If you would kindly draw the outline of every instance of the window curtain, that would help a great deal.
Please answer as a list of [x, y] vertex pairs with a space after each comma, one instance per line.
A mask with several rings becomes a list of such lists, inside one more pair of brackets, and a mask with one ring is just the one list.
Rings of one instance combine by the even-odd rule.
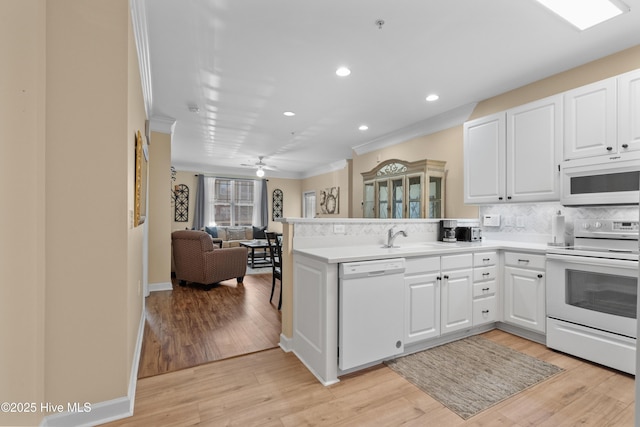
[[193, 220], [193, 224], [192, 228], [196, 230], [202, 229], [205, 225], [205, 207], [206, 203], [205, 198], [205, 179], [204, 175], [200, 174], [198, 176], [196, 196], [195, 205], [195, 210]]
[[253, 225], [260, 227], [266, 227], [268, 224], [268, 204], [267, 179], [262, 179], [264, 180], [254, 182], [254, 206], [252, 220]]
[[215, 226], [215, 185], [216, 177], [204, 177], [204, 208], [203, 210], [204, 226]]

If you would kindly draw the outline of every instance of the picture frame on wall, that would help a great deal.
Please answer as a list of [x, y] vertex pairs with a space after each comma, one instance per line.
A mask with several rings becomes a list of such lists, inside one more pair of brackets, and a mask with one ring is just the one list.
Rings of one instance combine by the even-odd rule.
[[147, 201], [148, 160], [148, 148], [143, 139], [141, 132], [138, 130], [135, 136], [135, 187], [134, 192], [135, 196], [134, 207], [134, 226], [142, 225], [146, 221]]

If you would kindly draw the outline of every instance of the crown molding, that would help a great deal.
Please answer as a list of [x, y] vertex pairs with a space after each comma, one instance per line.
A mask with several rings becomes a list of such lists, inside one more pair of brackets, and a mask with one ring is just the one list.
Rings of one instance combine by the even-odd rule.
[[150, 122], [150, 127], [151, 131], [163, 133], [172, 135], [176, 124], [176, 120], [172, 118], [163, 116], [152, 116]]
[[151, 114], [153, 104], [150, 63], [148, 31], [145, 0], [130, 0], [130, 7], [132, 26], [136, 45], [141, 81], [146, 117], [149, 118]]
[[301, 178], [308, 178], [331, 172], [342, 170], [347, 167], [348, 163], [347, 159], [342, 159], [324, 166], [317, 167], [303, 174], [301, 174]]
[[436, 116], [430, 118], [413, 124], [406, 127], [389, 133], [368, 142], [352, 147], [352, 150], [359, 155], [401, 143], [417, 137], [427, 135], [459, 125], [465, 122], [470, 116], [477, 104], [474, 102], [453, 109]]

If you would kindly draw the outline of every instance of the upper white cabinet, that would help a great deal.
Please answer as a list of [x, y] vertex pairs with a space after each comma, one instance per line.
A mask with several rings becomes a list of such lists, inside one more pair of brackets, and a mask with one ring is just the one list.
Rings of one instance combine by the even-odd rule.
[[568, 160], [588, 157], [614, 155], [640, 150], [640, 69], [574, 89], [564, 94], [565, 116], [564, 159]]
[[634, 151], [640, 150], [640, 69], [618, 76], [618, 146], [619, 152]]
[[611, 78], [574, 89], [564, 93], [565, 112], [564, 117], [565, 122], [564, 155], [564, 160], [603, 155], [617, 151], [616, 130], [616, 78]]
[[562, 96], [553, 96], [517, 107], [509, 110], [464, 123], [464, 201], [469, 204], [542, 201], [559, 200], [559, 166], [562, 143]]

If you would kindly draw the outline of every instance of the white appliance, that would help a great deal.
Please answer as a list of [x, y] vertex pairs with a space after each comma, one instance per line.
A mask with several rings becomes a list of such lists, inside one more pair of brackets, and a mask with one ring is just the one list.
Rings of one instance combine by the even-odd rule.
[[566, 206], [603, 205], [638, 205], [640, 194], [640, 152], [632, 152], [624, 156], [618, 155], [602, 158], [596, 157], [564, 161], [561, 165], [561, 203]]
[[600, 220], [576, 220], [574, 225], [575, 247], [552, 247], [547, 250], [547, 287], [546, 291], [547, 305], [547, 346], [589, 360], [635, 375], [635, 357], [637, 326], [636, 322], [638, 285], [638, 221]]
[[339, 264], [339, 317], [338, 338], [339, 344], [338, 367], [343, 370], [390, 358], [404, 351], [403, 337], [404, 333], [404, 280], [405, 258], [390, 259], [347, 263]]

